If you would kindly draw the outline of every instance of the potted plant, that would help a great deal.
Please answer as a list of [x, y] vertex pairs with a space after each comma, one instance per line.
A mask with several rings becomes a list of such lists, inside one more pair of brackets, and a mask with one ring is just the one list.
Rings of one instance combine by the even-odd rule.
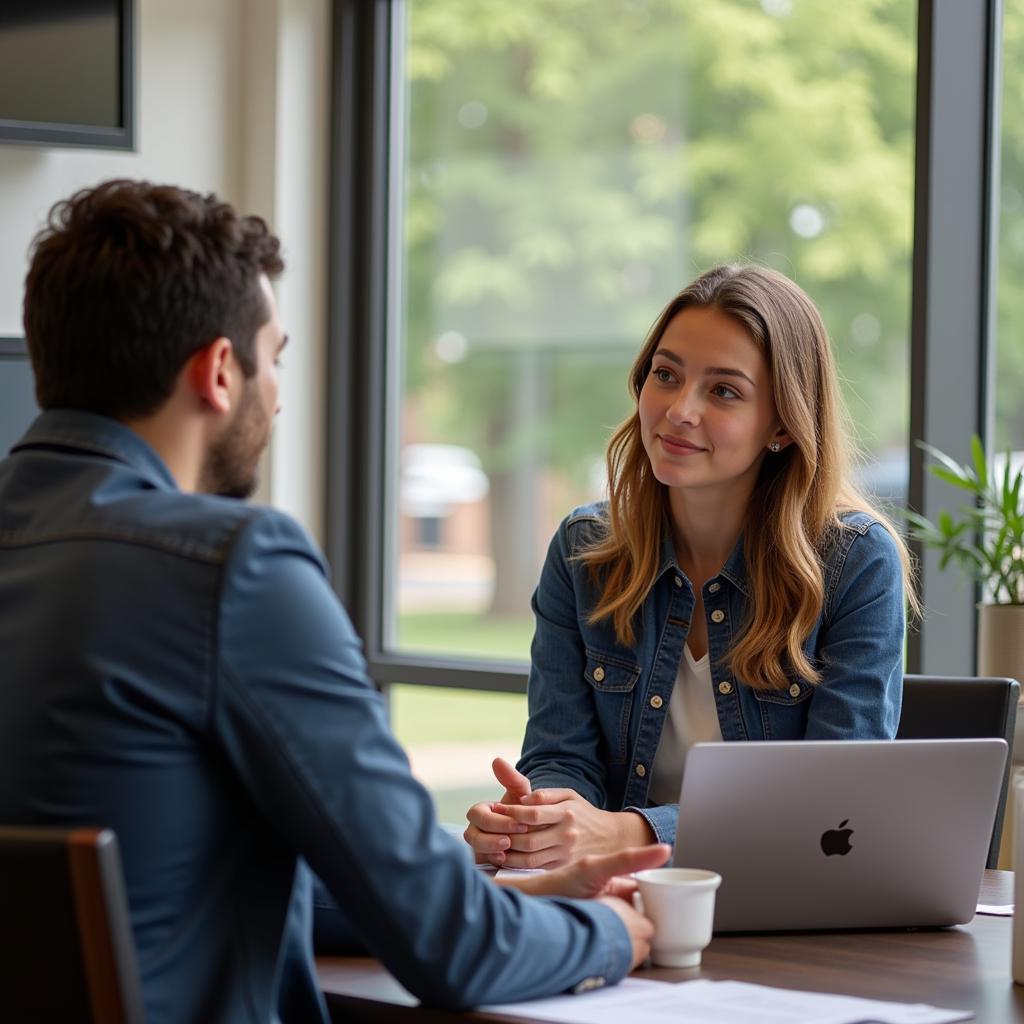
[[989, 463], [979, 436], [971, 437], [972, 464], [962, 465], [941, 451], [920, 441], [918, 445], [937, 461], [928, 468], [938, 478], [962, 490], [970, 497], [956, 515], [941, 509], [936, 522], [911, 511], [905, 512], [912, 537], [940, 554], [940, 569], [955, 562], [969, 579], [982, 585], [982, 600], [978, 607], [978, 675], [1024, 678], [1024, 510], [1021, 505], [1023, 469], [1013, 470], [1011, 457]]

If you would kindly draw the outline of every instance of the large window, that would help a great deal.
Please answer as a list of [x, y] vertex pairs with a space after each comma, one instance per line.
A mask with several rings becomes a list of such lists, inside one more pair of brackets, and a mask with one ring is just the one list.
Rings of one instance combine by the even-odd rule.
[[[1001, 93], [1002, 0], [549, 0], [497, 4], [482, 0], [335, 0], [332, 209], [326, 540], [336, 586], [365, 642], [370, 672], [390, 696], [396, 729], [452, 819], [475, 794], [492, 795], [490, 756], [515, 754], [521, 736], [531, 620], [527, 603], [549, 535], [570, 507], [603, 495], [602, 451], [609, 431], [628, 409], [624, 373], [661, 305], [700, 270], [722, 260], [758, 259], [793, 275], [818, 302], [833, 337], [855, 432], [865, 453], [860, 476], [877, 496], [935, 517], [959, 495], [927, 472], [919, 438], [966, 459], [971, 432], [985, 433], [995, 401], [986, 383], [999, 376], [1001, 441], [1018, 450], [1015, 352], [1015, 210], [1020, 0], [1007, 0], [1005, 43], [1006, 89]], [[928, 615], [906, 639], [910, 671], [966, 675], [974, 672], [974, 595], [928, 551], [920, 560], [919, 584]], [[995, 220], [1003, 198], [1000, 365], [994, 366]], [[1005, 190], [999, 192], [995, 142], [1003, 138]], [[994, 116], [1003, 95], [1004, 129]]]
[[[629, 410], [625, 376], [645, 333], [664, 303], [699, 271], [722, 261], [758, 260], [792, 275], [820, 305], [835, 344], [855, 432], [865, 452], [864, 483], [884, 499], [902, 505], [906, 494], [915, 73], [915, 4], [910, 0], [581, 0], [565, 4], [549, 0], [409, 0], [396, 25], [395, 178], [392, 323], [390, 356], [398, 381], [387, 422], [394, 425], [382, 631], [384, 649], [412, 657], [527, 659], [532, 626], [529, 600], [550, 535], [572, 506], [604, 496], [603, 449], [610, 430]], [[460, 800], [478, 783], [489, 793], [489, 756], [516, 752], [524, 719], [523, 698], [392, 688], [395, 725], [419, 772], [442, 795], [457, 776]], [[433, 751], [461, 761], [454, 774]]]

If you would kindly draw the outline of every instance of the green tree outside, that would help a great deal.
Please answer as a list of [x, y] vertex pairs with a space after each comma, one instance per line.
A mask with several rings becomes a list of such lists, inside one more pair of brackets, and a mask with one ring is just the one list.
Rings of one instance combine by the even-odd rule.
[[1004, 10], [1003, 37], [1003, 75], [1001, 145], [1001, 167], [1002, 187], [1000, 199], [999, 271], [997, 300], [996, 450], [1024, 450], [1024, 274], [1024, 66], [1020, 58], [1024, 50], [1024, 1], [1007, 0]]
[[756, 259], [793, 276], [819, 304], [834, 340], [856, 433], [869, 452], [906, 446], [916, 5], [910, 0], [523, 0], [509, 4], [471, 0], [413, 0], [407, 7], [408, 130], [405, 190], [404, 394], [420, 439], [464, 445], [479, 453], [489, 477], [497, 584], [492, 614], [528, 615], [528, 598], [547, 536], [567, 507], [537, 509], [540, 466], [580, 494], [592, 488], [609, 431], [628, 411], [625, 375], [645, 333], [665, 302], [700, 271], [717, 262]]

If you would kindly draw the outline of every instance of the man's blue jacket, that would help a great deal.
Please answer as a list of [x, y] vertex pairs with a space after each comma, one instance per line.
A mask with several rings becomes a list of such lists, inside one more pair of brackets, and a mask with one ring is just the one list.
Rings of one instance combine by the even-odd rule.
[[300, 526], [279, 512], [220, 498], [182, 493], [163, 462], [132, 429], [84, 411], [44, 412], [0, 467], [0, 823], [110, 826], [120, 841], [149, 1024], [327, 1020], [311, 957], [311, 868], [321, 877], [363, 942], [411, 992], [429, 1003], [454, 1007], [558, 993], [590, 978], [617, 981], [630, 967], [629, 935], [614, 912], [601, 904], [533, 899], [493, 884], [472, 867], [467, 848], [437, 827], [429, 795], [413, 778], [364, 665], [359, 641], [328, 582], [322, 559]]

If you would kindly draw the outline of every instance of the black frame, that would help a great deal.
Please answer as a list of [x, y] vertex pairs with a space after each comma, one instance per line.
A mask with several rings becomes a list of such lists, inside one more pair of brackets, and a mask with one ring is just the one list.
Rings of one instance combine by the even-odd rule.
[[[387, 548], [382, 512], [389, 487], [386, 408], [397, 370], [388, 363], [389, 299], [395, 294], [389, 266], [388, 208], [397, 160], [394, 131], [401, 112], [395, 72], [396, 41], [401, 38], [404, 5], [382, 0], [334, 0], [330, 280], [326, 544], [338, 591], [365, 643], [370, 672], [379, 685], [397, 682], [523, 693], [528, 672], [525, 663], [391, 653], [386, 646], [384, 608]], [[927, 472], [925, 456], [912, 442], [919, 437], [964, 458], [970, 433], [990, 436], [988, 403], [996, 265], [999, 129], [998, 110], [1002, 0], [919, 0], [913, 276], [911, 322], [910, 505], [932, 517], [958, 500]], [[976, 589], [961, 586], [953, 572], [939, 572], [936, 558], [919, 550], [921, 595], [929, 614], [908, 639], [908, 671], [968, 675], [974, 672]]]
[[135, 0], [119, 0], [120, 55], [120, 125], [116, 127], [20, 121], [0, 118], [0, 144], [8, 142], [52, 146], [64, 146], [127, 150], [135, 150]]

